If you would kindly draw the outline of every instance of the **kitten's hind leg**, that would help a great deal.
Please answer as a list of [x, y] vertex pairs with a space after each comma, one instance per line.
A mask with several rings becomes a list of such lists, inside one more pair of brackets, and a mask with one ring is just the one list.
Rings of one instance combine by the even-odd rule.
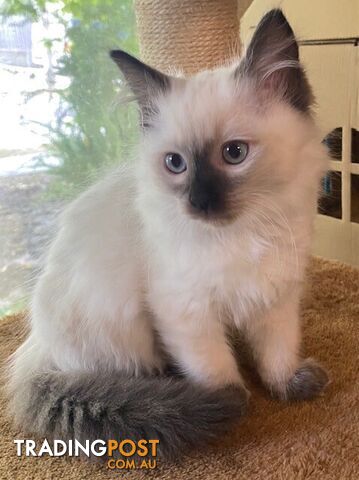
[[328, 383], [328, 376], [324, 369], [312, 359], [302, 360], [299, 355], [300, 339], [299, 303], [298, 294], [295, 293], [265, 314], [263, 318], [248, 325], [248, 335], [257, 364], [260, 376], [273, 395], [285, 400], [307, 400], [319, 395]]

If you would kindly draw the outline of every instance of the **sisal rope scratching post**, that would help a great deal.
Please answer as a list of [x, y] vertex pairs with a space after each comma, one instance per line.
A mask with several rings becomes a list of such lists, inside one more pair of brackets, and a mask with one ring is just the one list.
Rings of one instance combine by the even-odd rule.
[[239, 19], [253, 0], [135, 0], [135, 7], [142, 60], [166, 73], [170, 73], [174, 69], [179, 69], [185, 74], [192, 74], [205, 69], [214, 68], [221, 65], [229, 58], [239, 55], [240, 48], [239, 29]]

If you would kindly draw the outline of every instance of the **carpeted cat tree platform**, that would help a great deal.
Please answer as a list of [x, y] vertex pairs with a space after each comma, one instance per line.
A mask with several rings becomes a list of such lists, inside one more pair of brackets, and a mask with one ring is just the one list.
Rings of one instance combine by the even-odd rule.
[[[104, 466], [76, 459], [43, 457], [39, 458], [16, 457], [14, 439], [24, 438], [24, 433], [12, 428], [6, 417], [4, 395], [0, 397], [2, 407], [0, 415], [1, 446], [0, 455], [0, 480], [35, 480], [56, 479], [77, 480], [123, 478], [137, 480], [145, 479], [172, 480], [226, 480], [230, 479], [287, 480], [321, 479], [343, 480], [359, 478], [358, 450], [359, 442], [359, 384], [358, 380], [359, 334], [359, 270], [334, 262], [314, 259], [310, 265], [307, 293], [303, 304], [304, 346], [305, 354], [317, 357], [329, 371], [332, 381], [323, 397], [310, 402], [294, 404], [285, 404], [272, 400], [251, 375], [245, 372], [252, 394], [248, 416], [226, 436], [204, 451], [194, 453], [193, 457], [174, 465], [159, 464], [157, 470], [110, 471]], [[14, 351], [24, 337], [25, 322], [22, 314], [0, 320], [0, 361], [2, 365], [7, 357]]]

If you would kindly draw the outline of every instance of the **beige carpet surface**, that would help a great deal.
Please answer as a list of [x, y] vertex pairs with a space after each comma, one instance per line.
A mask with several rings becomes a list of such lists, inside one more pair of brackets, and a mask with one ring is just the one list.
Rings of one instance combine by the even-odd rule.
[[[40, 457], [36, 458], [16, 457], [13, 438], [24, 438], [24, 434], [13, 429], [6, 418], [4, 395], [0, 397], [1, 404], [0, 423], [0, 479], [42, 480], [51, 479], [104, 479], [108, 478], [181, 480], [268, 479], [282, 480], [323, 479], [359, 479], [359, 390], [358, 386], [359, 320], [359, 271], [338, 263], [315, 259], [311, 264], [307, 293], [303, 306], [304, 346], [305, 353], [318, 359], [329, 371], [332, 382], [323, 396], [311, 402], [286, 405], [270, 399], [266, 393], [247, 373], [248, 381], [253, 393], [248, 416], [224, 438], [219, 439], [218, 443], [175, 466], [160, 464], [156, 470], [121, 471], [111, 472], [101, 465], [88, 463], [77, 459]], [[24, 320], [20, 315], [0, 320], [0, 358], [1, 364], [23, 339]]]

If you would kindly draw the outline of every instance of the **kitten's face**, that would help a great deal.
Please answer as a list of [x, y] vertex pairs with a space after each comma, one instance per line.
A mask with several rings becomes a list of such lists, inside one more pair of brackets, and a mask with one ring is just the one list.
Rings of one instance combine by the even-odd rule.
[[171, 195], [176, 206], [193, 218], [206, 221], [229, 222], [235, 219], [241, 212], [246, 195], [252, 181], [254, 163], [262, 149], [255, 126], [255, 104], [249, 102], [248, 88], [241, 89], [233, 69], [219, 71], [203, 73], [189, 80], [175, 82], [170, 93], [159, 102], [157, 116], [144, 138], [143, 148], [148, 154], [148, 163], [152, 173], [148, 172], [156, 184], [162, 186], [166, 193]]
[[293, 33], [280, 11], [269, 12], [262, 21], [255, 33], [246, 55], [239, 64], [220, 70], [201, 73], [190, 79], [171, 78], [163, 75], [121, 52], [114, 52], [113, 57], [123, 71], [140, 104], [144, 129], [142, 150], [143, 173], [149, 188], [175, 215], [178, 210], [196, 219], [217, 224], [232, 222], [240, 216], [260, 198], [271, 192], [284, 190], [292, 178], [297, 174], [296, 153], [302, 149], [303, 121], [307, 118], [311, 100], [310, 90], [298, 60], [298, 49]]

